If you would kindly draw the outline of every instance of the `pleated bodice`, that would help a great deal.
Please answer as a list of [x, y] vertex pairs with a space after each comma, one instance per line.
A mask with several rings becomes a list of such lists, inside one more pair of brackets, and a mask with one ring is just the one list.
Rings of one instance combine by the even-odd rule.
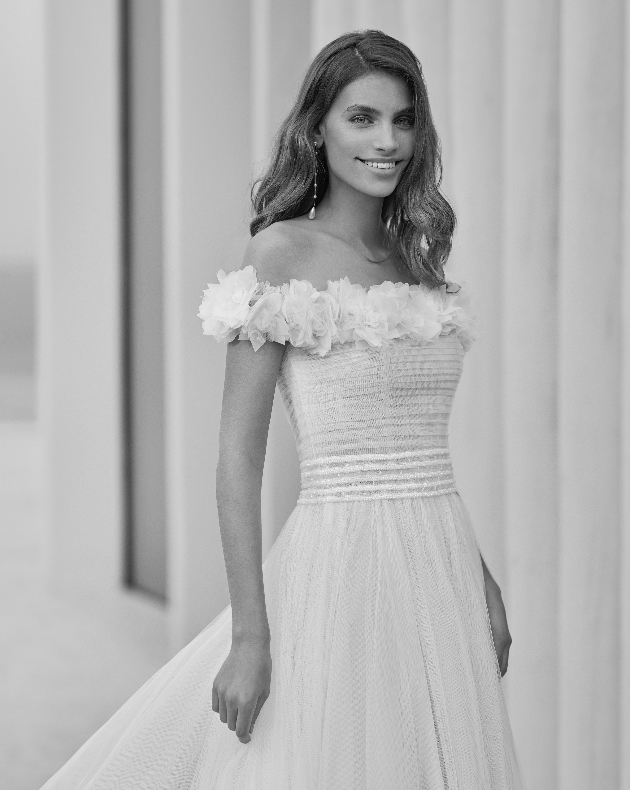
[[349, 344], [336, 344], [326, 356], [316, 356], [292, 345], [287, 348], [279, 376], [278, 385], [295, 437], [299, 454], [302, 480], [301, 501], [381, 498], [387, 496], [423, 496], [455, 491], [448, 449], [448, 423], [454, 396], [461, 373], [464, 352], [459, 338], [454, 334], [441, 336], [430, 344], [423, 344], [409, 337], [397, 339], [389, 345], [375, 349], [359, 349]]

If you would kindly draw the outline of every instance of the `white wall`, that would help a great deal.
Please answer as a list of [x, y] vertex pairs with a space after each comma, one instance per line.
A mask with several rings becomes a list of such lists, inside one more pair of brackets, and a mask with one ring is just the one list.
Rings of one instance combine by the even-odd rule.
[[20, 0], [20, 2], [0, 2], [0, 143], [0, 265], [6, 260], [32, 265], [38, 251], [40, 223], [41, 143], [41, 15], [40, 0]]
[[558, 278], [559, 158], [559, 3], [542, 0], [525, 4], [515, 1], [507, 4], [504, 12], [503, 143], [504, 204], [502, 278], [503, 286], [499, 301], [503, 327], [501, 349], [503, 364], [503, 432], [501, 460], [505, 470], [504, 524], [510, 623], [514, 632], [515, 646], [510, 670], [512, 721], [532, 787], [556, 788], [559, 708], [558, 683], [558, 554], [560, 546], [558, 531], [558, 505], [560, 474], [558, 459], [558, 329], [557, 310]]
[[39, 290], [40, 412], [47, 453], [47, 513], [50, 551], [50, 587], [145, 640], [147, 645], [166, 656], [164, 612], [150, 601], [124, 591], [121, 584], [123, 548], [121, 434], [121, 353], [119, 180], [118, 9], [116, 0], [88, 3], [77, 0], [51, 0], [44, 5], [45, 119], [45, 211], [41, 273]]
[[35, 417], [34, 288], [41, 219], [41, 74], [41, 12], [39, 0], [25, 0], [18, 3], [0, 2], [0, 153], [0, 420], [31, 420]]
[[[560, 474], [559, 497], [559, 629], [558, 634], [559, 722], [558, 783], [561, 788], [618, 787], [624, 754], [618, 735], [620, 726], [620, 549], [623, 524], [621, 520], [620, 431], [621, 376], [623, 368], [621, 315], [630, 308], [622, 299], [623, 98], [624, 70], [624, 0], [577, 0], [563, 7], [561, 15], [560, 104], [561, 143], [560, 152], [558, 295], [558, 446]], [[587, 326], [586, 313], [598, 317], [593, 326]]]

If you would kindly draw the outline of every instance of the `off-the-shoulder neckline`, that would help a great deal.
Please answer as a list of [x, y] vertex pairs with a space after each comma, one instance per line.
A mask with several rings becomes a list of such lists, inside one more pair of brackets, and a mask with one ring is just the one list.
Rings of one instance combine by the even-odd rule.
[[[380, 347], [396, 339], [409, 335], [420, 342], [429, 342], [439, 335], [456, 331], [466, 349], [470, 345], [469, 318], [466, 309], [466, 298], [458, 284], [449, 283], [436, 290], [420, 284], [394, 283], [390, 280], [366, 286], [351, 283], [348, 277], [328, 281], [326, 290], [317, 290], [309, 281], [292, 278], [289, 282], [274, 286], [258, 279], [258, 272], [252, 264], [226, 274], [222, 269], [217, 274], [219, 284], [210, 284], [204, 295], [198, 316], [202, 319], [204, 333], [229, 341], [237, 337], [250, 339], [255, 350], [268, 340], [304, 348], [316, 355], [325, 355], [335, 343], [354, 342], [357, 348]], [[447, 290], [449, 285], [455, 285], [457, 290]]]
[[[410, 283], [399, 281], [386, 280], [380, 283], [374, 283], [368, 286], [358, 283], [353, 283], [347, 275], [333, 280], [329, 279], [325, 288], [317, 288], [310, 280], [303, 278], [292, 278], [279, 285], [273, 285], [268, 281], [260, 279], [257, 268], [252, 264], [249, 265], [255, 274], [257, 282], [261, 285], [280, 289], [294, 282], [305, 283], [318, 293], [324, 293], [330, 289], [330, 286], [338, 285], [343, 282], [347, 282], [352, 288], [359, 288], [367, 294], [373, 289], [380, 288], [385, 285], [390, 285], [394, 288], [407, 287], [413, 289], [417, 288], [425, 293], [438, 293], [443, 292], [445, 288], [447, 293], [455, 294], [461, 289], [460, 285], [453, 282], [447, 281], [445, 285], [438, 288], [431, 288], [422, 283]], [[455, 286], [456, 290], [449, 290], [450, 286]], [[243, 271], [249, 267], [244, 267], [239, 271]]]

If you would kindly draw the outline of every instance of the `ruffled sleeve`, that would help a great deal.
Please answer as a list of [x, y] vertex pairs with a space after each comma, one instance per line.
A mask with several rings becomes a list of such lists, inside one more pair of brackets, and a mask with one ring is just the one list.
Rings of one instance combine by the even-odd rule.
[[466, 351], [472, 343], [472, 320], [468, 313], [464, 289], [452, 283], [438, 290], [428, 290], [424, 286], [387, 282], [367, 288], [349, 282], [348, 278], [329, 282], [326, 291], [317, 291], [309, 281], [293, 280], [280, 286], [258, 281], [256, 270], [251, 265], [227, 274], [219, 270], [217, 284], [210, 284], [204, 292], [198, 316], [203, 320], [203, 332], [218, 340], [249, 339], [256, 351], [267, 341], [291, 344], [320, 356], [327, 354], [335, 343], [352, 343], [358, 348], [378, 348], [390, 344], [393, 339], [409, 335], [421, 343], [428, 343], [442, 335], [456, 332]]

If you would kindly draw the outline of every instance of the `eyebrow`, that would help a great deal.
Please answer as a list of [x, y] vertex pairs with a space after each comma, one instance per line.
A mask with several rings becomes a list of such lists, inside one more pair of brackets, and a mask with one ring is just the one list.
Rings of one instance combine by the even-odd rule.
[[[361, 112], [368, 113], [379, 116], [383, 113], [378, 110], [369, 106], [365, 105], [354, 104], [347, 108], [346, 112]], [[411, 107], [407, 107], [402, 109], [395, 112], [394, 115], [400, 115], [398, 114], [408, 113], [413, 114], [415, 108]]]

